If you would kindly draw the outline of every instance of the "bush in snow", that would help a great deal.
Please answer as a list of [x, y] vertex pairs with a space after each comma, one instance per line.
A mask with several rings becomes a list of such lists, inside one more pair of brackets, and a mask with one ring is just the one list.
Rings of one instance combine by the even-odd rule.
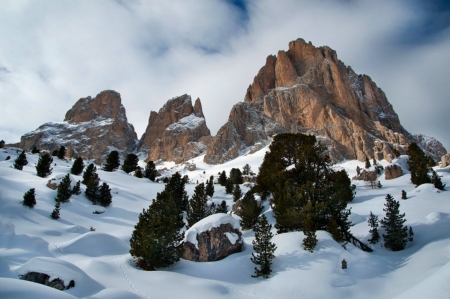
[[35, 194], [35, 188], [31, 188], [24, 194], [23, 199], [23, 205], [27, 206], [28, 207], [33, 208], [36, 203]]

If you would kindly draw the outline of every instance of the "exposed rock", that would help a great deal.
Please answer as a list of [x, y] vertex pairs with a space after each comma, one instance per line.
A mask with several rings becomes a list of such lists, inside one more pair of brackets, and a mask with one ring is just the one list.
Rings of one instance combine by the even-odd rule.
[[406, 154], [408, 145], [416, 139], [401, 126], [398, 116], [382, 91], [367, 75], [358, 75], [337, 58], [336, 52], [327, 46], [315, 47], [301, 39], [289, 43], [289, 51], [279, 51], [277, 56], [268, 56], [265, 65], [254, 79], [253, 84], [249, 86], [243, 102], [236, 104], [232, 109], [227, 123], [221, 127], [208, 148], [204, 161], [210, 164], [218, 164], [234, 158], [254, 147], [260, 148], [268, 143], [273, 135], [284, 132], [312, 134], [327, 148], [333, 162], [355, 159], [362, 161], [367, 157], [392, 161], [394, 148], [402, 154]]
[[196, 164], [194, 163], [186, 163], [185, 168], [189, 171], [195, 171], [196, 169]]
[[19, 145], [20, 148], [27, 150], [34, 147], [52, 152], [53, 150], [58, 149], [63, 145], [67, 150], [66, 157], [80, 156], [84, 159], [94, 159], [96, 163], [100, 164], [106, 157], [112, 149], [116, 150], [124, 157], [129, 153], [136, 149], [137, 141], [137, 136], [132, 125], [127, 122], [126, 112], [121, 103], [121, 98], [119, 93], [108, 90], [100, 93], [94, 98], [88, 97], [79, 99], [75, 104], [67, 113], [63, 122], [53, 123], [46, 123], [35, 130], [22, 136]]
[[352, 178], [352, 180], [357, 180], [370, 181], [374, 181], [377, 179], [378, 175], [378, 174], [377, 170], [367, 171], [369, 170], [362, 170], [360, 174]]
[[442, 156], [446, 155], [447, 153], [446, 149], [445, 149], [441, 143], [434, 138], [420, 134], [416, 134], [412, 137], [414, 137], [414, 141], [424, 152], [426, 156], [430, 156], [437, 163], [441, 160]]
[[234, 253], [240, 252], [243, 243], [242, 234], [239, 229], [239, 222], [231, 216], [226, 214], [214, 214], [200, 221], [191, 227], [186, 233], [185, 241], [183, 245], [184, 250], [183, 257], [184, 259], [198, 262], [217, 261], [222, 259]]
[[441, 168], [445, 168], [446, 166], [450, 165], [450, 153], [446, 153], [448, 154], [443, 155], [441, 159]]
[[[54, 177], [49, 180], [48, 181], [46, 185], [49, 188], [53, 190], [56, 190], [58, 187], [61, 181], [65, 176], [66, 175], [60, 174]], [[75, 184], [76, 180], [75, 179], [72, 175], [69, 174], [69, 175], [71, 182], [71, 188], [73, 188]]]
[[67, 286], [65, 286], [64, 281], [58, 278], [52, 279], [54, 280], [49, 281], [50, 277], [50, 276], [44, 273], [34, 272], [29, 272], [21, 276], [20, 279], [45, 285], [59, 290], [66, 290], [71, 288], [75, 286], [75, 281], [73, 280], [70, 281]]
[[395, 164], [392, 164], [385, 167], [385, 179], [388, 180], [394, 179], [399, 177], [403, 175], [403, 171], [401, 167], [400, 166]]
[[139, 142], [138, 151], [147, 154], [146, 161], [156, 161], [160, 160], [167, 161], [173, 161], [177, 163], [182, 163], [203, 153], [206, 149], [211, 140], [210, 132], [206, 124], [201, 105], [200, 99], [197, 99], [193, 107], [191, 97], [186, 95], [170, 99], [158, 112], [151, 111], [147, 128]]

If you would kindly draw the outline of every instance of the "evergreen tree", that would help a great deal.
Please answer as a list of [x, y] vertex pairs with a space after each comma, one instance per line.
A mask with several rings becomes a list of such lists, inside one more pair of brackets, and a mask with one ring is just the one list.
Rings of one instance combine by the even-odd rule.
[[100, 180], [97, 174], [98, 173], [93, 173], [91, 177], [89, 179], [86, 184], [86, 188], [85, 193], [86, 197], [94, 204], [98, 204], [99, 194], [99, 188]]
[[374, 244], [378, 242], [380, 238], [380, 236], [378, 230], [378, 216], [374, 215], [371, 211], [369, 216], [368, 223], [371, 228], [369, 231], [370, 235], [371, 233], [371, 238], [368, 240], [370, 244]]
[[252, 242], [254, 251], [252, 254], [251, 261], [255, 264], [259, 266], [259, 270], [256, 266], [255, 269], [255, 275], [252, 275], [252, 277], [258, 277], [269, 278], [270, 274], [272, 271], [271, 269], [272, 261], [275, 257], [274, 253], [277, 248], [275, 244], [271, 242], [273, 235], [271, 231], [272, 225], [268, 223], [267, 219], [263, 213], [253, 228], [255, 234], [255, 238]]
[[365, 168], [367, 169], [371, 167], [370, 161], [368, 157], [366, 155], [365, 164]]
[[104, 207], [108, 207], [112, 202], [112, 199], [111, 190], [106, 182], [103, 182], [103, 183], [99, 190], [98, 200], [97, 200], [100, 204], [100, 205]]
[[60, 218], [60, 202], [56, 202], [55, 207], [50, 216], [51, 218], [55, 220]]
[[434, 187], [440, 190], [444, 190], [446, 185], [442, 183], [441, 178], [436, 172], [435, 170], [431, 169], [432, 172], [431, 183], [434, 184]]
[[57, 157], [58, 156], [58, 152], [60, 152], [56, 149], [52, 151], [52, 155], [53, 157]]
[[359, 176], [361, 171], [361, 169], [358, 165], [357, 167], [356, 169], [357, 173], [358, 177]]
[[53, 161], [53, 159], [48, 153], [44, 153], [41, 157], [40, 155], [38, 162], [36, 166], [37, 176], [44, 178], [52, 173], [52, 170], [51, 165]]
[[303, 227], [302, 228], [302, 232], [304, 233], [305, 237], [302, 242], [302, 245], [304, 249], [312, 253], [314, 249], [318, 242], [316, 235], [317, 225], [317, 215], [316, 206], [312, 202], [308, 202], [304, 207], [302, 211], [302, 219], [304, 219]]
[[249, 164], [245, 164], [247, 165], [244, 165], [242, 174], [245, 175], [252, 175], [252, 173], [251, 166]]
[[0, 148], [3, 148], [5, 146], [5, 142], [6, 141], [2, 140], [0, 142]]
[[74, 162], [71, 169], [71, 173], [75, 175], [79, 175], [83, 172], [84, 168], [85, 164], [84, 166], [83, 158], [81, 157], [77, 157]]
[[227, 194], [231, 194], [233, 191], [233, 184], [231, 178], [227, 178], [225, 186], [225, 190]]
[[156, 198], [148, 209], [143, 211], [139, 216], [139, 220], [135, 227], [130, 240], [130, 254], [138, 259], [140, 264], [145, 264], [147, 268], [155, 269], [168, 266], [180, 260], [183, 251], [182, 247], [183, 233], [180, 232], [184, 225], [182, 217], [175, 203], [168, 192], [163, 191], [162, 193], [158, 193]]
[[210, 178], [207, 182], [205, 189], [207, 195], [211, 197], [213, 197], [215, 191], [214, 188], [214, 177], [212, 176], [210, 176]]
[[431, 156], [428, 156], [426, 157], [427, 161], [427, 167], [430, 168], [431, 168], [437, 165], [436, 163]]
[[189, 227], [191, 227], [197, 222], [212, 214], [211, 208], [207, 205], [208, 196], [206, 195], [204, 183], [201, 183], [195, 187], [194, 193], [192, 197], [189, 201], [189, 205], [187, 211], [187, 216], [186, 220], [187, 220]]
[[243, 196], [243, 194], [239, 185], [235, 185], [233, 191], [232, 196], [233, 194], [233, 201], [236, 202]]
[[220, 172], [220, 175], [218, 181], [221, 186], [225, 186], [227, 181], [227, 178], [225, 170], [224, 172], [223, 170], [221, 174]]
[[24, 166], [28, 164], [28, 160], [27, 162], [25, 151], [22, 151], [22, 152], [16, 159], [13, 165], [15, 169], [22, 170]]
[[57, 157], [62, 160], [63, 159], [65, 158], [66, 152], [66, 148], [63, 146], [61, 146], [57, 154]]
[[77, 181], [71, 192], [71, 193], [75, 195], [79, 195], [81, 194], [81, 190], [80, 181]]
[[241, 172], [239, 168], [232, 168], [230, 171], [230, 175], [229, 177], [233, 185], [234, 184], [242, 184], [243, 182], [242, 172]]
[[402, 190], [401, 195], [402, 193], [401, 198], [402, 199], [406, 200], [407, 198], [407, 192], [404, 190]]
[[118, 169], [120, 165], [120, 160], [118, 151], [114, 150], [115, 151], [111, 151], [108, 155], [105, 163], [102, 170], [110, 172], [114, 171]]
[[408, 148], [408, 153], [409, 159], [408, 163], [410, 168], [411, 177], [411, 181], [414, 185], [418, 186], [425, 183], [429, 183], [432, 181], [428, 175], [427, 159], [424, 153], [420, 147], [415, 143], [411, 143]]
[[153, 161], [149, 161], [146, 166], [145, 169], [145, 177], [154, 182], [156, 178], [157, 174], [156, 166], [155, 165]]
[[189, 199], [186, 191], [185, 190], [185, 185], [188, 181], [188, 177], [187, 176], [181, 177], [181, 176], [177, 171], [176, 173], [172, 175], [172, 176], [166, 185], [164, 191], [171, 195], [172, 198], [181, 213], [181, 211], [186, 211], [188, 204], [188, 199]]
[[37, 146], [34, 146], [31, 152], [33, 154], [39, 153], [41, 151], [35, 147]]
[[377, 164], [377, 162], [375, 158], [373, 158], [373, 161], [372, 163], [375, 167]]
[[408, 237], [408, 241], [410, 242], [414, 241], [413, 240], [414, 233], [413, 230], [411, 226], [409, 226]]
[[83, 179], [81, 183], [87, 185], [93, 175], [94, 176], [96, 174], [96, 170], [97, 170], [96, 166], [92, 163], [90, 163], [86, 169], [83, 175]]
[[382, 210], [386, 212], [386, 216], [380, 221], [381, 227], [385, 229], [386, 234], [383, 234], [384, 244], [385, 247], [393, 251], [399, 251], [404, 249], [407, 243], [408, 239], [408, 228], [403, 225], [406, 221], [404, 218], [405, 214], [400, 214], [399, 209], [400, 205], [398, 201], [395, 201], [393, 197], [389, 194], [387, 194], [386, 199], [385, 208]]
[[135, 171], [134, 176], [138, 178], [143, 178], [143, 175], [140, 167], [138, 166]]
[[225, 201], [226, 200], [222, 200], [221, 204], [215, 209], [215, 213], [226, 213], [224, 214], [228, 213], [228, 207]]
[[57, 196], [55, 197], [55, 201], [58, 202], [63, 203], [68, 202], [72, 194], [71, 185], [70, 175], [68, 173], [61, 181], [57, 188]]
[[23, 201], [22, 204], [30, 208], [33, 208], [36, 203], [35, 194], [35, 188], [31, 188], [25, 193], [23, 197]]
[[5, 159], [5, 161], [10, 160], [11, 157], [8, 155]]
[[397, 149], [393, 149], [393, 153], [395, 157], [396, 158], [400, 157], [401, 154], [400, 153]]
[[253, 228], [256, 223], [261, 212], [263, 208], [259, 201], [256, 200], [252, 191], [253, 190], [249, 190], [244, 196], [241, 200], [241, 206], [236, 214], [241, 217], [240, 224], [243, 230], [248, 230]]
[[122, 166], [122, 170], [126, 172], [127, 173], [129, 173], [133, 171], [137, 168], [139, 160], [137, 156], [134, 154], [131, 153], [127, 155]]
[[382, 185], [380, 181], [377, 181], [376, 187], [378, 188], [382, 188]]

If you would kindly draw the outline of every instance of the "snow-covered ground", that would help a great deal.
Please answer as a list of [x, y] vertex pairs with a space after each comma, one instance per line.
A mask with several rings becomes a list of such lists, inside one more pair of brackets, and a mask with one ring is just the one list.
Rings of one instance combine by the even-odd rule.
[[[364, 252], [350, 244], [344, 248], [323, 231], [317, 232], [318, 245], [312, 254], [301, 248], [304, 235], [300, 232], [275, 235], [272, 241], [277, 245], [271, 279], [252, 278], [254, 266], [251, 261], [253, 231], [245, 231], [243, 235], [245, 243], [243, 251], [218, 262], [198, 263], [183, 260], [167, 268], [152, 272], [136, 269], [129, 254], [129, 240], [139, 215], [164, 188], [163, 184], [137, 178], [120, 171], [112, 173], [97, 170], [101, 181], [107, 182], [112, 189], [113, 203], [107, 208], [93, 205], [82, 194], [71, 198], [69, 203], [61, 204], [61, 219], [53, 220], [49, 216], [54, 207], [56, 192], [45, 186], [50, 178], [69, 173], [73, 162], [54, 159], [53, 173], [46, 179], [36, 176], [35, 166], [39, 156], [27, 153], [28, 165], [21, 171], [14, 169], [12, 165], [19, 151], [11, 149], [0, 149], [0, 298], [106, 298], [212, 298], [450, 298], [450, 191], [439, 192], [429, 183], [414, 189], [408, 173], [398, 179], [387, 181], [381, 176], [382, 189], [371, 189], [363, 182], [356, 181], [356, 197], [350, 205], [352, 209], [353, 234], [366, 243], [369, 237], [367, 219], [371, 211], [382, 219], [386, 193], [392, 194], [401, 203], [400, 212], [406, 214], [406, 225], [411, 226], [415, 233], [414, 240], [401, 252], [390, 252], [377, 243], [372, 253]], [[215, 166], [204, 164], [202, 156], [192, 160], [198, 169], [190, 172], [181, 165], [167, 163], [158, 167], [167, 169], [168, 174], [177, 170], [188, 175], [192, 183], [187, 186], [188, 195], [192, 195], [197, 182], [203, 182], [224, 170], [229, 174], [231, 168], [242, 168], [247, 162], [256, 173], [263, 159], [266, 148], [251, 155], [242, 156], [225, 164]], [[19, 280], [18, 276], [32, 270], [44, 272], [53, 277], [59, 277], [65, 281], [76, 280], [76, 286], [66, 291], [60, 291], [34, 283]], [[33, 209], [22, 206], [23, 194], [31, 188], [35, 188], [37, 203]], [[223, 187], [215, 185], [214, 201], [218, 204], [223, 200], [232, 206], [232, 196], [226, 194]], [[352, 178], [356, 173], [356, 166], [364, 167], [364, 162], [348, 161], [337, 166], [346, 170]], [[436, 169], [444, 184], [450, 185], [450, 168]], [[264, 212], [270, 223], [275, 224], [272, 212], [266, 203]], [[340, 269], [342, 259], [348, 260], [347, 270]], [[401, 200], [401, 189], [408, 193], [408, 200]], [[405, 167], [406, 156], [396, 162]], [[82, 176], [71, 176], [81, 181]], [[105, 211], [94, 215], [93, 211]], [[8, 155], [12, 159], [4, 161]], [[96, 232], [89, 231], [92, 226]]]

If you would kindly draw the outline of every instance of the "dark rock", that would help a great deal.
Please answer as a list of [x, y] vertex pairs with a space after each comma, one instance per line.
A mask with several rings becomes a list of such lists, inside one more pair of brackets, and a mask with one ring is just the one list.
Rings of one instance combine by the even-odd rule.
[[388, 180], [394, 179], [399, 177], [403, 175], [403, 171], [401, 167], [400, 166], [395, 164], [392, 164], [385, 167], [385, 179]]
[[51, 281], [49, 281], [50, 276], [44, 273], [34, 272], [29, 272], [24, 275], [21, 276], [20, 279], [45, 285], [59, 290], [64, 290], [69, 289], [73, 287], [75, 287], [75, 281], [73, 280], [70, 281], [67, 287], [65, 286], [64, 281], [58, 278], [55, 279]]

